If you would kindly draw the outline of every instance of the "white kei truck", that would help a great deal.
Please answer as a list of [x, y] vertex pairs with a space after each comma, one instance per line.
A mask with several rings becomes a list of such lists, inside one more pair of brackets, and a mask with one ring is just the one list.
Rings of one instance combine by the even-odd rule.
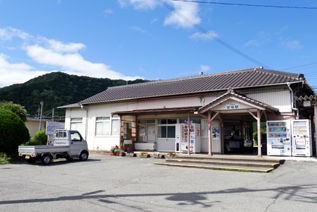
[[55, 159], [62, 158], [66, 158], [69, 162], [76, 158], [82, 161], [86, 161], [89, 155], [88, 148], [86, 140], [82, 138], [81, 134], [75, 130], [56, 130], [54, 134], [54, 139], [50, 145], [36, 145], [32, 146], [26, 145], [20, 145], [18, 148], [18, 152], [19, 156], [25, 159], [30, 163], [34, 163], [39, 159], [45, 165], [49, 164]]

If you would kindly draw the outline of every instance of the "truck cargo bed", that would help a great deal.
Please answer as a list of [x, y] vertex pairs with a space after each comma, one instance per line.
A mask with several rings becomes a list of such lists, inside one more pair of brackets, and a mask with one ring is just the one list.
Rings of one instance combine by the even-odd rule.
[[37, 155], [38, 154], [49, 152], [51, 153], [58, 152], [65, 152], [69, 151], [69, 146], [55, 146], [41, 145], [37, 145], [35, 146], [19, 146], [18, 151], [20, 155], [28, 155], [32, 154], [32, 153]]

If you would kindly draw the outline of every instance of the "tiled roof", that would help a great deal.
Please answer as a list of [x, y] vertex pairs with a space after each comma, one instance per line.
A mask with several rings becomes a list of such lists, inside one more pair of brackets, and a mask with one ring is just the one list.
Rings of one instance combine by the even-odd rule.
[[254, 87], [260, 87], [274, 85], [285, 84], [289, 82], [299, 82], [304, 80], [303, 75], [277, 71], [262, 69], [264, 68], [252, 68], [235, 71], [210, 74], [205, 74], [192, 77], [168, 80], [154, 81], [143, 83], [123, 86], [111, 87], [106, 90], [86, 99], [81, 102], [81, 104], [89, 104], [121, 101], [146, 98], [170, 96], [201, 93], [216, 91], [223, 91], [232, 88], [232, 89]]
[[251, 98], [245, 96], [236, 92], [233, 90], [229, 89], [226, 93], [220, 96], [205, 106], [199, 108], [199, 112], [202, 113], [203, 113], [218, 105], [219, 104], [231, 98], [229, 97], [234, 97], [239, 99], [243, 101], [264, 109], [270, 111], [278, 112], [278, 109], [273, 107], [269, 105]]

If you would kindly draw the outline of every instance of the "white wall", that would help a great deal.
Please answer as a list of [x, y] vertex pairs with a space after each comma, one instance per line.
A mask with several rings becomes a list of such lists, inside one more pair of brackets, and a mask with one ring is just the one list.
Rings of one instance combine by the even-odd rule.
[[[95, 127], [96, 117], [111, 117], [113, 113], [117, 112], [148, 109], [156, 109], [181, 107], [200, 106], [204, 106], [216, 98], [224, 93], [220, 93], [216, 94], [208, 94], [196, 96], [184, 97], [165, 97], [153, 99], [131, 101], [127, 102], [90, 105], [84, 106], [84, 108], [67, 109], [66, 112], [65, 128], [70, 129], [70, 119], [82, 117], [84, 125], [85, 125], [83, 135], [86, 139], [88, 141], [89, 149], [100, 150], [110, 150], [111, 147], [120, 143], [120, 139], [119, 135], [113, 136], [112, 135], [106, 136], [95, 136]], [[249, 97], [265, 103], [277, 108], [282, 112], [291, 112], [290, 97], [290, 93], [288, 89], [275, 88], [273, 89], [256, 89], [245, 91], [245, 95]], [[206, 145], [204, 139], [202, 139], [202, 149], [206, 151]]]

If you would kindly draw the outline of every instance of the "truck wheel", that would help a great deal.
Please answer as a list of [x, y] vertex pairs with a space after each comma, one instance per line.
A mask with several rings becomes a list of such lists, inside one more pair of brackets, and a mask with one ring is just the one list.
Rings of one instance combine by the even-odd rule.
[[41, 160], [44, 165], [47, 165], [51, 163], [52, 161], [52, 156], [47, 154], [46, 154], [42, 156]]
[[80, 161], [86, 161], [88, 159], [89, 153], [86, 151], [82, 151], [79, 157]]

